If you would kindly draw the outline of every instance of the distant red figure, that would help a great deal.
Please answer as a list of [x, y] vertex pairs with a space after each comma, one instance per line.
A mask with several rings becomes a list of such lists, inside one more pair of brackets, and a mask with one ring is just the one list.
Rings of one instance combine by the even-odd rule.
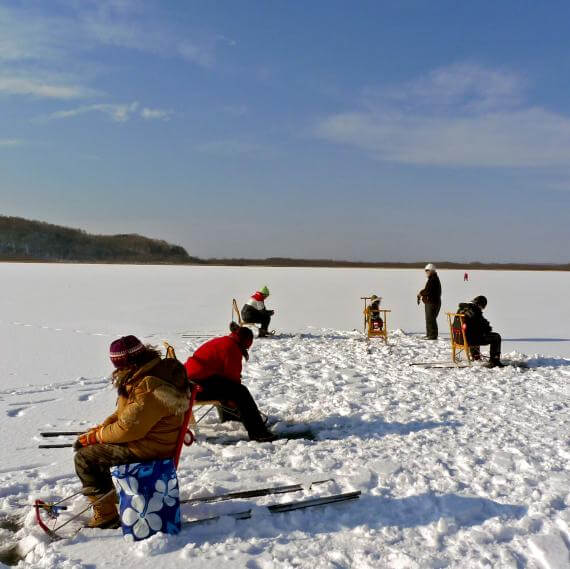
[[464, 274], [464, 282], [468, 282], [469, 278], [468, 274], [466, 271]]

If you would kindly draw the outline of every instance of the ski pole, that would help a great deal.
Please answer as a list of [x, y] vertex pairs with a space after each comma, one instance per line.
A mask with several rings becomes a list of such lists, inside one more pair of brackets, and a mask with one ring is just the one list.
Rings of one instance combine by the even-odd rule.
[[74, 444], [66, 443], [64, 444], [49, 444], [41, 445], [43, 444], [38, 445], [38, 448], [42, 449], [61, 448], [72, 448]]

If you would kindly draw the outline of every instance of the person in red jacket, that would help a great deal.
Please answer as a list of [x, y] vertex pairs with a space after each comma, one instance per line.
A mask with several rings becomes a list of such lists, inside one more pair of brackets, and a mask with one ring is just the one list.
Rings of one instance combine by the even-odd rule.
[[234, 326], [229, 335], [212, 339], [200, 346], [185, 363], [188, 379], [200, 385], [203, 389], [198, 395], [197, 400], [219, 400], [223, 402], [232, 401], [237, 408], [240, 420], [244, 425], [251, 440], [261, 441], [270, 441], [276, 437], [267, 429], [256, 404], [247, 388], [241, 382], [242, 358], [249, 359], [248, 351], [253, 341], [253, 333], [249, 328]]

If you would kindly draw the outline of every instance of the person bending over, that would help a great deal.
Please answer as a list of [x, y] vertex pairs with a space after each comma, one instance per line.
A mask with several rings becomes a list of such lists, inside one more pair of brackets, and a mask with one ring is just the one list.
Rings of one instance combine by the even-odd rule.
[[259, 332], [259, 337], [263, 337], [269, 334], [268, 330], [271, 318], [274, 314], [274, 310], [267, 310], [264, 301], [269, 295], [269, 290], [267, 286], [264, 286], [261, 290], [254, 293], [249, 300], [243, 307], [241, 311], [241, 316], [244, 323], [259, 323], [261, 326]]
[[474, 298], [470, 303], [459, 303], [458, 313], [463, 314], [466, 327], [465, 331], [467, 342], [471, 347], [471, 353], [474, 359], [480, 359], [480, 355], [478, 346], [483, 345], [490, 345], [490, 360], [486, 367], [504, 367], [500, 360], [501, 352], [501, 337], [497, 332], [493, 332], [490, 324], [488, 320], [484, 318], [482, 312], [487, 305], [487, 301], [486, 297], [481, 295]]
[[116, 411], [101, 423], [78, 438], [75, 443], [75, 469], [83, 487], [82, 491], [93, 505], [93, 515], [88, 523], [88, 527], [103, 528], [116, 526], [120, 519], [115, 505], [116, 497], [109, 467], [116, 465], [173, 457], [184, 416], [189, 404], [187, 393], [188, 385], [184, 366], [175, 359], [162, 359], [160, 352], [151, 346], [144, 346], [135, 336], [129, 335], [114, 341], [110, 347], [110, 360], [116, 368], [112, 375], [113, 384], [117, 389], [118, 397]]
[[241, 382], [242, 358], [249, 359], [248, 351], [253, 341], [253, 332], [248, 328], [233, 325], [230, 335], [211, 339], [198, 348], [185, 364], [188, 379], [200, 385], [203, 390], [197, 394], [197, 401], [218, 400], [231, 408], [235, 407], [239, 414], [239, 419], [247, 430], [250, 439], [261, 442], [274, 440], [274, 436], [266, 427], [256, 404], [247, 388]]

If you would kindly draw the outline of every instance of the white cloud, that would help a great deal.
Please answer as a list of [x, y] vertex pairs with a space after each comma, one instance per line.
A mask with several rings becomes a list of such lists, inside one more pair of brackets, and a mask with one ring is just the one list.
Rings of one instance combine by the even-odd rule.
[[142, 118], [149, 120], [162, 120], [169, 121], [173, 113], [171, 110], [159, 109], [143, 108], [140, 113]]
[[167, 56], [180, 57], [199, 66], [207, 68], [215, 64], [217, 48], [221, 45], [228, 46], [235, 46], [236, 42], [222, 35], [189, 33], [186, 29], [183, 34], [164, 22], [158, 22], [159, 18], [150, 11], [146, 14], [142, 3], [126, 1], [97, 2], [77, 3], [77, 17], [84, 32], [92, 41], [100, 44]]
[[522, 89], [524, 82], [514, 74], [468, 65], [440, 69], [419, 80], [387, 91], [365, 94], [365, 109], [332, 115], [320, 121], [315, 127], [314, 134], [321, 139], [362, 148], [382, 160], [402, 163], [445, 166], [534, 167], [566, 164], [570, 159], [570, 117], [541, 108], [523, 104]]
[[458, 64], [434, 70], [419, 79], [380, 91], [369, 90], [367, 99], [371, 109], [386, 104], [398, 104], [407, 110], [429, 108], [443, 112], [447, 109], [461, 109], [465, 112], [474, 112], [507, 107], [512, 108], [521, 102], [523, 88], [525, 83], [520, 76], [507, 70], [488, 69], [472, 64]]
[[44, 120], [53, 120], [73, 118], [82, 115], [95, 112], [103, 113], [116, 122], [125, 122], [130, 119], [137, 110], [139, 106], [137, 101], [127, 104], [97, 104], [89, 105], [67, 110], [58, 111], [51, 114], [44, 118]]
[[0, 93], [8, 95], [22, 95], [40, 98], [67, 99], [72, 99], [85, 97], [94, 95], [96, 92], [90, 89], [77, 85], [67, 85], [47, 80], [18, 76], [0, 76]]
[[141, 109], [139, 102], [135, 101], [134, 102], [122, 104], [104, 103], [80, 106], [75, 108], [57, 111], [50, 114], [44, 117], [37, 119], [38, 122], [46, 122], [54, 120], [61, 120], [74, 118], [83, 115], [93, 113], [100, 113], [109, 117], [115, 122], [122, 123], [126, 122], [131, 119], [137, 117], [147, 120], [161, 120], [168, 121], [174, 112], [166, 109], [155, 109], [147, 107]]
[[[53, 0], [60, 10], [47, 10], [42, 3], [17, 3], [11, 7], [0, 6], [0, 61], [11, 65], [12, 71], [4, 69], [0, 82], [0, 93], [21, 96], [64, 99], [71, 99], [97, 94], [85, 86], [100, 66], [91, 59], [87, 59], [83, 56], [102, 46], [120, 48], [169, 57], [180, 57], [202, 67], [212, 67], [215, 62], [217, 49], [221, 46], [230, 46], [236, 43], [221, 35], [190, 33], [177, 28], [162, 18], [155, 5], [132, 0]], [[57, 75], [62, 69], [66, 69], [69, 74], [75, 70], [75, 76], [70, 76], [64, 81], [54, 81], [49, 78]]]
[[18, 139], [0, 139], [0, 147], [14, 147], [23, 145], [23, 141]]

